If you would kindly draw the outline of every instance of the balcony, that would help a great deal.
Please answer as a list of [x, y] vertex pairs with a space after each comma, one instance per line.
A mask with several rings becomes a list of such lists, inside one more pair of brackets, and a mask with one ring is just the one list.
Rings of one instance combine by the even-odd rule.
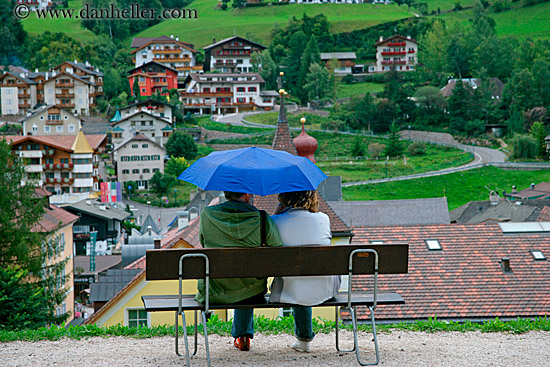
[[382, 61], [382, 65], [401, 65], [406, 64], [406, 60], [396, 60], [392, 61]]
[[44, 164], [43, 167], [46, 170], [72, 170], [74, 165], [72, 164], [74, 163], [58, 163], [54, 164]]
[[385, 46], [393, 47], [406, 46], [406, 42], [399, 42], [395, 43], [389, 43]]
[[180, 96], [183, 97], [232, 97], [234, 93], [230, 92], [221, 92], [223, 91], [216, 92], [212, 91], [214, 92], [197, 92], [193, 93], [187, 92], [180, 92]]
[[31, 107], [30, 103], [20, 103], [18, 106], [23, 109], [25, 108], [29, 108]]
[[65, 82], [56, 83], [56, 87], [74, 87], [74, 82], [70, 81], [72, 82], [66, 82], [64, 83]]
[[415, 53], [416, 52], [413, 48], [413, 50], [409, 50], [408, 53], [411, 54]]
[[25, 99], [30, 98], [30, 94], [26, 93], [22, 94], [18, 94], [18, 98], [21, 99]]
[[182, 62], [191, 62], [191, 58], [185, 57], [174, 57], [172, 58], [154, 58], [153, 60], [157, 62], [163, 63]]
[[154, 49], [152, 50], [153, 54], [178, 54], [182, 52], [182, 49]]
[[68, 185], [72, 185], [74, 182], [74, 178], [46, 178], [45, 181], [46, 184], [55, 184]]
[[46, 124], [49, 125], [63, 125], [63, 121], [61, 120], [52, 120], [48, 119], [47, 121], [46, 119]]
[[73, 93], [56, 93], [56, 98], [74, 98], [75, 96], [75, 94]]
[[235, 57], [244, 56], [250, 56], [251, 52], [250, 50], [246, 50], [241, 53], [233, 53], [236, 51], [218, 51], [216, 54], [220, 56], [237, 56]]
[[45, 149], [41, 152], [43, 152], [43, 156], [51, 156], [55, 154], [55, 149]]
[[406, 53], [406, 51], [393, 51], [389, 52], [382, 52], [383, 57], [384, 56], [395, 55], [405, 55]]
[[73, 103], [66, 103], [64, 104], [62, 103], [58, 105], [61, 107], [70, 108], [74, 108], [75, 106], [75, 104]]
[[232, 67], [236, 66], [237, 63], [233, 61], [216, 61], [214, 65], [217, 67], [222, 67], [226, 66], [228, 67]]

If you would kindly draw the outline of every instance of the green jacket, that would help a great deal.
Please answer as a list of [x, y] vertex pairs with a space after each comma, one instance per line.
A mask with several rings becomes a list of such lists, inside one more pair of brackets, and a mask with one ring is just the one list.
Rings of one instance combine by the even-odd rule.
[[[259, 247], [261, 242], [260, 223], [260, 211], [253, 206], [245, 203], [234, 201], [228, 201], [221, 204], [204, 208], [200, 216], [200, 224], [199, 235], [201, 245], [205, 248], [238, 247]], [[210, 303], [234, 303], [267, 291], [267, 278], [229, 278], [227, 279], [210, 279]], [[277, 227], [271, 218], [267, 214], [266, 219], [266, 246], [281, 246], [282, 242]], [[200, 279], [197, 286], [198, 292], [195, 299], [200, 302], [205, 303], [205, 287], [204, 280]]]

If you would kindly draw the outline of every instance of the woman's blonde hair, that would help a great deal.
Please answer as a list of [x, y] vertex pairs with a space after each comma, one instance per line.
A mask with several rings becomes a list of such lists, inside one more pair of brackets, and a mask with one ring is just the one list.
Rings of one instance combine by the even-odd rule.
[[279, 193], [278, 198], [279, 203], [285, 207], [289, 207], [308, 210], [309, 212], [316, 213], [319, 207], [319, 200], [316, 191], [297, 191], [293, 192]]

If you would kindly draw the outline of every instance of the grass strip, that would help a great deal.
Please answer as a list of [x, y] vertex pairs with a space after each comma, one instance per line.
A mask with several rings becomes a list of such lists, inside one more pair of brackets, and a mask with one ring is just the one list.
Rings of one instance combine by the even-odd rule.
[[[176, 335], [174, 325], [166, 325], [150, 327], [132, 327], [119, 325], [104, 327], [94, 325], [72, 326], [68, 328], [54, 326], [50, 328], [44, 328], [15, 331], [0, 330], [0, 342], [24, 341], [59, 340], [63, 338], [78, 339], [84, 339], [92, 337], [99, 337], [106, 338], [119, 336], [134, 338], [147, 338]], [[532, 331], [550, 331], [550, 319], [546, 316], [533, 319], [518, 318], [510, 321], [502, 321], [497, 318], [480, 323], [470, 322], [441, 321], [436, 318], [410, 323], [403, 322], [389, 325], [377, 324], [378, 331], [387, 332], [398, 330], [417, 332], [466, 332], [470, 331], [489, 332], [498, 332], [520, 334]], [[293, 335], [294, 331], [294, 320], [292, 316], [274, 319], [261, 316], [255, 316], [255, 328], [258, 333], [273, 335], [283, 333]], [[209, 333], [221, 335], [230, 335], [231, 327], [231, 321], [222, 321], [215, 315], [207, 322]], [[312, 320], [314, 333], [329, 333], [335, 331], [335, 321], [317, 318]], [[359, 324], [357, 330], [369, 332], [373, 329], [365, 324]], [[352, 326], [348, 324], [339, 327], [348, 330], [352, 330]], [[194, 333], [194, 327], [188, 326], [188, 333]], [[180, 335], [184, 332], [180, 326]]]

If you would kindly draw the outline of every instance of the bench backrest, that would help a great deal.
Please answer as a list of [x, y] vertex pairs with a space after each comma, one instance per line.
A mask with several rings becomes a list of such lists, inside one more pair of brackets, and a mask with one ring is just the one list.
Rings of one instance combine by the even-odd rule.
[[[146, 280], [166, 280], [179, 279], [179, 258], [185, 254], [207, 254], [210, 264], [210, 278], [232, 278], [288, 276], [343, 275], [348, 274], [349, 262], [349, 256], [355, 249], [373, 249], [377, 251], [379, 258], [379, 274], [399, 274], [408, 272], [408, 244], [386, 244], [382, 245], [341, 245], [323, 246], [315, 245], [287, 247], [240, 248], [172, 249], [148, 250], [146, 254]], [[183, 279], [197, 279], [204, 278], [205, 270], [205, 259], [196, 257], [185, 258], [183, 266]], [[374, 255], [370, 253], [361, 253], [354, 256], [353, 267], [353, 274], [374, 274]]]

